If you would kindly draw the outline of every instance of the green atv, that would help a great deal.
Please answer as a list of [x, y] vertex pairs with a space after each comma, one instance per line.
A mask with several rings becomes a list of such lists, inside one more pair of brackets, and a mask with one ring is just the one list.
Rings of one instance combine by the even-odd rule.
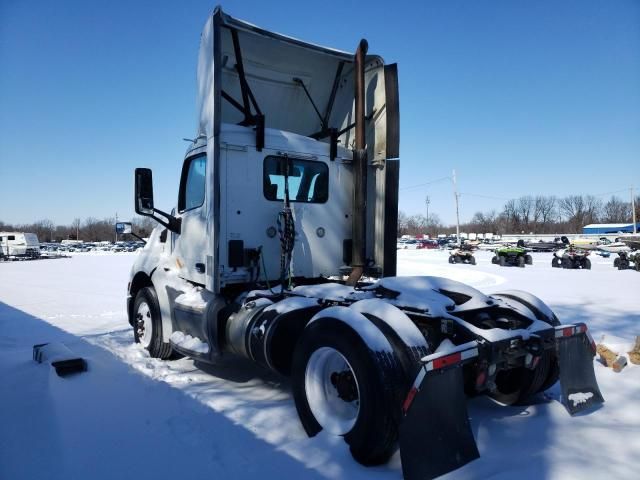
[[522, 268], [526, 265], [532, 265], [532, 257], [527, 253], [527, 249], [524, 246], [524, 240], [518, 240], [517, 246], [510, 245], [506, 245], [496, 250], [495, 255], [492, 259], [492, 263], [502, 266], [510, 265], [514, 266], [518, 266]]

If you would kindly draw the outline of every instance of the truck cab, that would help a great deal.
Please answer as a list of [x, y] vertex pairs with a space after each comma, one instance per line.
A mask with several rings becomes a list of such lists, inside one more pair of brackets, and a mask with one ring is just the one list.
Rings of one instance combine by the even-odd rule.
[[[368, 55], [366, 41], [360, 47], [360, 65], [355, 55], [314, 45], [261, 29], [227, 15], [218, 7], [206, 22], [201, 38], [197, 76], [197, 133], [186, 152], [179, 183], [177, 204], [170, 214], [154, 208], [151, 169], [136, 170], [136, 212], [156, 218], [161, 224], [134, 268], [129, 310], [140, 286], [153, 283], [152, 273], [160, 264], [188, 286], [201, 288], [214, 295], [229, 296], [258, 285], [285, 287], [297, 283], [322, 282], [347, 275], [353, 270], [354, 254], [361, 272], [376, 277], [394, 274], [399, 142], [399, 115], [396, 65], [385, 65], [380, 56]], [[166, 340], [174, 328], [171, 321], [171, 294], [158, 293], [166, 307], [163, 319]], [[356, 130], [361, 132], [360, 146], [356, 146]], [[359, 236], [354, 242], [354, 224]]]

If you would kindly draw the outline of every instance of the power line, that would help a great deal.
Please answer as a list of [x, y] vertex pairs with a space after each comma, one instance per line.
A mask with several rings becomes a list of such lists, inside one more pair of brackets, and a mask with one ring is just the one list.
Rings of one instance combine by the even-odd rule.
[[[508, 198], [477, 194], [464, 192], [460, 192], [460, 195], [490, 199], [494, 200], [498, 200], [507, 201], [517, 199], [515, 198]], [[626, 192], [630, 189], [628, 187], [618, 190], [595, 194], [585, 194], [590, 196], [597, 197], [609, 195], [617, 193]]]
[[422, 187], [436, 183], [447, 180], [451, 180], [453, 178], [450, 176], [445, 176], [447, 177], [442, 177], [431, 181], [415, 185], [401, 188], [400, 190], [405, 190], [417, 188]]
[[468, 196], [482, 198], [496, 200], [507, 201], [512, 200], [511, 198], [507, 198], [491, 196], [478, 194], [468, 193], [464, 192], [460, 192], [460, 194], [458, 195], [464, 196]]
[[622, 189], [614, 191], [596, 194], [591, 195], [597, 197], [601, 196], [604, 196], [616, 193], [625, 192], [629, 190], [628, 186], [627, 188]]

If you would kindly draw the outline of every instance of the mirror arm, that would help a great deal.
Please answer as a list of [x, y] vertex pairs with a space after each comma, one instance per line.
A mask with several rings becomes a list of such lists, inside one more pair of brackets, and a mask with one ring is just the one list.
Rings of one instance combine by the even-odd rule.
[[130, 232], [129, 235], [131, 235], [141, 241], [146, 245], [147, 243], [145, 239], [132, 232]]
[[181, 229], [181, 220], [161, 210], [154, 208], [153, 211], [165, 217], [167, 219], [166, 223], [164, 220], [160, 219], [154, 215], [153, 217], [156, 221], [170, 230], [175, 233], [180, 233]]

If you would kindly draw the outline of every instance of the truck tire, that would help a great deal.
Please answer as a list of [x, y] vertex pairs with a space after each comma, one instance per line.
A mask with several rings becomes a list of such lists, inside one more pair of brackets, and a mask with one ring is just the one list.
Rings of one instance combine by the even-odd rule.
[[139, 291], [136, 296], [133, 309], [134, 319], [134, 339], [136, 343], [141, 343], [144, 348], [148, 351], [151, 357], [155, 358], [166, 359], [170, 357], [172, 353], [171, 344], [163, 342], [162, 324], [159, 305], [156, 293], [153, 287], [145, 287]]
[[323, 429], [332, 434], [343, 436], [355, 460], [366, 466], [385, 464], [397, 448], [398, 432], [401, 410], [401, 369], [395, 357], [387, 352], [373, 351], [355, 331], [338, 320], [330, 318], [324, 318], [307, 326], [298, 343], [294, 355], [292, 371], [292, 387], [296, 408], [301, 421], [308, 434], [314, 435]]
[[[522, 367], [510, 370], [500, 374], [496, 379], [496, 391], [489, 395], [499, 402], [508, 405], [529, 403], [533, 396], [548, 389], [558, 381], [559, 375], [558, 359], [555, 350], [547, 350], [543, 354], [537, 366], [532, 370]], [[507, 298], [511, 301], [517, 301], [532, 311], [537, 319], [554, 327], [559, 326], [560, 322], [553, 312], [538, 298], [528, 294], [529, 298], [522, 298], [515, 292], [506, 292], [503, 294], [499, 293], [494, 295]], [[547, 308], [551, 316], [544, 312], [543, 306]], [[536, 301], [543, 305], [537, 306]]]

